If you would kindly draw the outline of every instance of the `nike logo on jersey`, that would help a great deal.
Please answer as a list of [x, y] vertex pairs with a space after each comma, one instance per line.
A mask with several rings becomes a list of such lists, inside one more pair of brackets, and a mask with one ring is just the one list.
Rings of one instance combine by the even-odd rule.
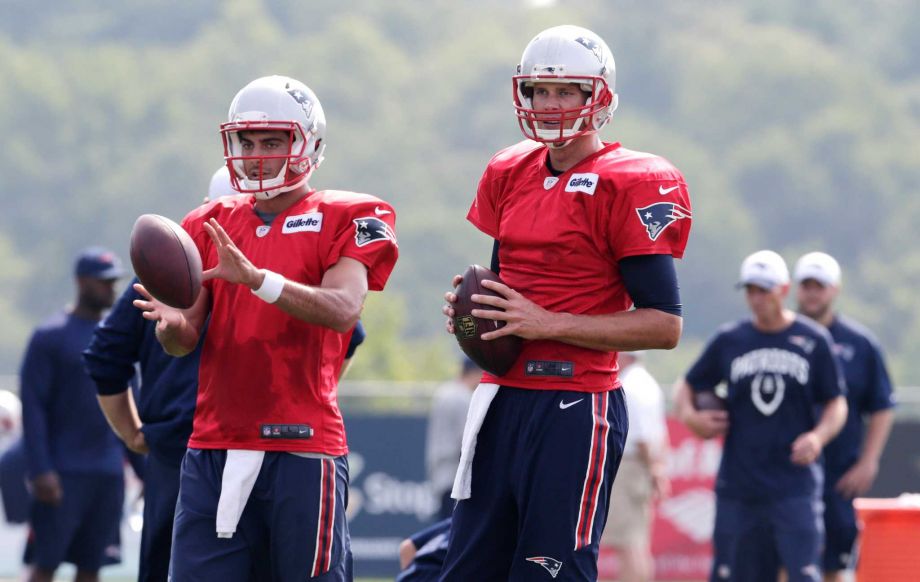
[[564, 410], [573, 406], [585, 399], [582, 398], [577, 400], [570, 402], [567, 403], [563, 401], [560, 401], [559, 406], [560, 409]]
[[659, 194], [662, 195], [666, 195], [673, 191], [678, 189], [679, 187], [680, 186], [676, 186], [669, 188], [665, 189], [663, 186], [659, 186]]
[[584, 173], [580, 174], [573, 174], [567, 183], [565, 189], [566, 192], [582, 192], [590, 195], [594, 195], [598, 182], [599, 177], [598, 174], [592, 173]]
[[387, 215], [393, 213], [391, 211], [382, 209], [378, 206], [376, 207], [375, 207], [374, 211], [377, 216], [382, 216]]

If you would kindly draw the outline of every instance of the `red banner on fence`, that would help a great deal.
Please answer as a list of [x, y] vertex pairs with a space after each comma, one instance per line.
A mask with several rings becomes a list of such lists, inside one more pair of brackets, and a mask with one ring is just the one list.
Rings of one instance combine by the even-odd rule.
[[[656, 503], [652, 534], [652, 548], [655, 564], [655, 580], [700, 580], [708, 578], [712, 555], [711, 540], [715, 510], [714, 484], [722, 449], [722, 441], [717, 439], [705, 441], [693, 436], [685, 426], [677, 420], [668, 418], [671, 449], [668, 464], [672, 492], [669, 497]], [[614, 551], [607, 547], [601, 547], [598, 566], [601, 580], [616, 578], [618, 574], [618, 561]]]

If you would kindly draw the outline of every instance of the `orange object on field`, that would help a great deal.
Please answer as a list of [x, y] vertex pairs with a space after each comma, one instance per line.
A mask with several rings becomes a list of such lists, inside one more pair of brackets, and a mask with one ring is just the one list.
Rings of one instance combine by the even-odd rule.
[[856, 573], [856, 582], [887, 582], [920, 580], [920, 495], [912, 495], [904, 494], [897, 498], [880, 499], [860, 498], [854, 500], [854, 504], [862, 529], [859, 543], [860, 553]]

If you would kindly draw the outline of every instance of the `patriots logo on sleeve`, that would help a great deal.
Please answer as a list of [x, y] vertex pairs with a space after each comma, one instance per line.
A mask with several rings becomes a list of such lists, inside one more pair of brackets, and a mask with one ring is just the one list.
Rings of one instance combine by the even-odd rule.
[[380, 219], [375, 217], [362, 217], [353, 220], [355, 227], [355, 242], [358, 247], [362, 247], [368, 244], [379, 241], [391, 241], [395, 246], [397, 243], [395, 233], [387, 223]]
[[639, 219], [646, 228], [649, 238], [654, 242], [668, 226], [677, 220], [687, 218], [692, 218], [691, 212], [687, 209], [678, 204], [671, 202], [658, 202], [645, 207], [636, 209]]

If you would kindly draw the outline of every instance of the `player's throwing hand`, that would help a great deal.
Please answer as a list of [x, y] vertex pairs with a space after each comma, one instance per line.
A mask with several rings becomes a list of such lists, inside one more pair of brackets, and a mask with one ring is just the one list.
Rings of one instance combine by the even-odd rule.
[[206, 281], [213, 278], [223, 279], [231, 283], [240, 283], [256, 289], [261, 285], [263, 276], [260, 272], [236, 246], [214, 217], [203, 223], [203, 228], [210, 236], [218, 253], [218, 266], [204, 271], [202, 279]]

